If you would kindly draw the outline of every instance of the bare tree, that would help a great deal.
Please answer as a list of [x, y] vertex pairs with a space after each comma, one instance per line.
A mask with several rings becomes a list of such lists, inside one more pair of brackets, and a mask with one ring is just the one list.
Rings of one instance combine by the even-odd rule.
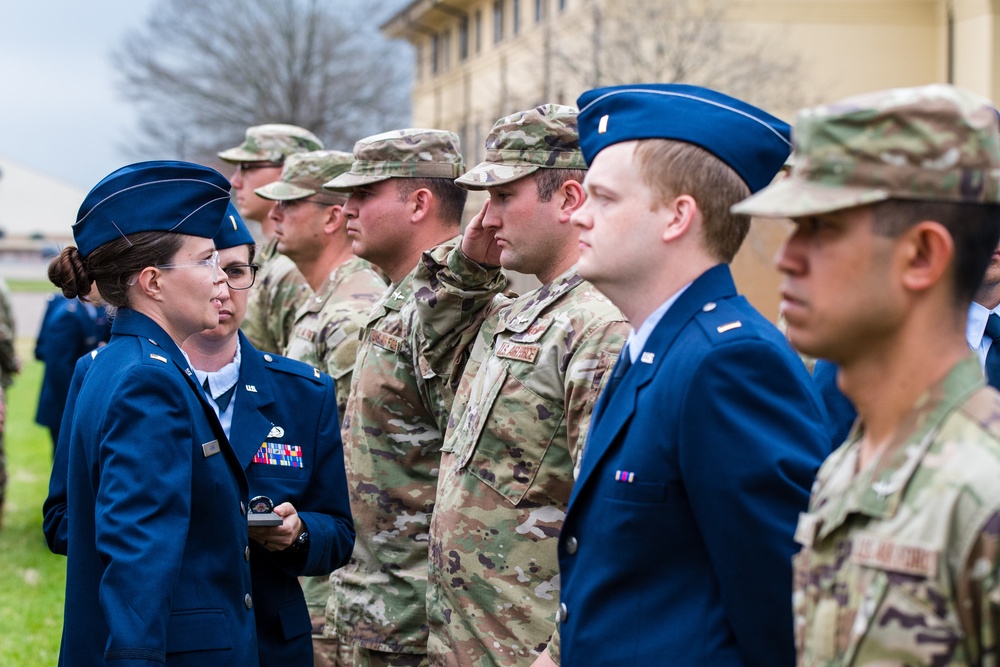
[[174, 157], [211, 163], [217, 150], [240, 143], [247, 126], [265, 123], [290, 123], [310, 129], [329, 147], [350, 151], [357, 138], [408, 124], [410, 111], [409, 92], [412, 59], [405, 44], [386, 41], [379, 32], [377, 20], [400, 5], [402, 0], [381, 3], [374, 11], [370, 2], [315, 0], [159, 0], [145, 26], [130, 33], [111, 57], [121, 74], [120, 89], [126, 98], [141, 107], [140, 136], [127, 147], [132, 156]]
[[804, 103], [795, 82], [799, 80], [799, 62], [783, 53], [780, 46], [726, 20], [726, 13], [730, 8], [730, 0], [585, 0], [588, 11], [581, 12], [581, 24], [574, 27], [584, 39], [561, 39], [554, 66], [577, 79], [582, 88], [642, 82], [687, 83], [710, 87], [769, 109], [793, 109]]

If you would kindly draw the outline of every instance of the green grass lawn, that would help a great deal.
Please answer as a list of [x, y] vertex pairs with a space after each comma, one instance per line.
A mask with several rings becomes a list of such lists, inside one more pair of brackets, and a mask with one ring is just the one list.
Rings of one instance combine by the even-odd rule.
[[35, 280], [19, 278], [8, 278], [6, 281], [11, 292], [45, 293], [50, 292], [54, 292], [56, 289], [50, 281], [46, 280]]
[[41, 530], [41, 507], [47, 492], [52, 447], [48, 431], [33, 422], [43, 366], [32, 358], [33, 340], [19, 339], [18, 344], [19, 357], [24, 361], [24, 368], [8, 392], [6, 431], [5, 435], [8, 481], [2, 528], [0, 532], [0, 600], [0, 664], [4, 667], [44, 667], [56, 664], [61, 633], [65, 578], [65, 558], [51, 554], [47, 549]]

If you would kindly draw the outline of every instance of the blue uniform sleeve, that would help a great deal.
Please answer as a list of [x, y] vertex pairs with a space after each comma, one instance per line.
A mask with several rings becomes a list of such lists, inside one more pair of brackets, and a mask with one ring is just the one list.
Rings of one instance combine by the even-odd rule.
[[67, 480], [69, 455], [68, 451], [75, 403], [92, 358], [88, 353], [78, 360], [74, 369], [62, 418], [58, 441], [55, 445], [52, 470], [51, 469], [48, 495], [43, 504], [43, 532], [50, 550], [55, 554], [66, 555], [68, 542], [67, 507]]
[[727, 618], [747, 666], [793, 665], [795, 661], [791, 607], [793, 536], [799, 512], [806, 510], [812, 480], [828, 448], [825, 413], [804, 369], [796, 373], [791, 365], [798, 360], [761, 340], [745, 340], [717, 347], [696, 369], [683, 411], [686, 417], [682, 425], [680, 459], [685, 485], [700, 532], [704, 537]]
[[350, 508], [335, 389], [332, 380], [323, 384], [322, 408], [314, 413], [317, 420], [316, 470], [297, 510], [309, 533], [309, 549], [306, 559], [291, 559], [298, 562], [298, 567], [287, 565], [289, 559], [285, 552], [273, 552], [279, 563], [296, 575], [314, 576], [327, 574], [347, 563], [352, 553], [355, 539], [355, 530]]
[[[78, 316], [64, 306], [47, 320], [48, 331], [47, 336], [48, 340], [44, 352], [45, 359], [44, 382], [47, 386], [47, 394], [48, 403], [44, 408], [57, 414], [60, 419], [64, 413], [75, 363], [83, 351], [81, 341], [87, 336], [83, 323]], [[57, 419], [49, 423], [58, 423]]]
[[[144, 665], [142, 656], [164, 655], [171, 608], [171, 595], [182, 564], [191, 516], [193, 449], [197, 435], [186, 392], [191, 391], [172, 366], [145, 365], [140, 373], [131, 374], [118, 386], [106, 418], [97, 454], [100, 484], [95, 503], [96, 548], [106, 567], [100, 583], [99, 599], [109, 630], [108, 650], [118, 655], [129, 655]], [[121, 664], [133, 664], [130, 660], [121, 660]], [[141, 585], [142, 595], [135, 594]]]

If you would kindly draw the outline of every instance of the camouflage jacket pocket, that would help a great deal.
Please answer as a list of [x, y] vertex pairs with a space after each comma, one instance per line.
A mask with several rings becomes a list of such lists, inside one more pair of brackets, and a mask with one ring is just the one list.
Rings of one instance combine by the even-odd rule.
[[878, 601], [867, 595], [853, 622], [851, 642], [845, 655], [843, 665], [888, 664], [946, 665], [965, 664], [964, 659], [954, 664], [952, 660], [960, 650], [963, 633], [956, 623], [942, 615], [948, 612], [944, 609], [938, 609], [949, 597], [947, 593], [936, 589], [936, 582], [918, 576], [883, 572], [876, 577], [882, 591], [875, 590]]
[[551, 443], [559, 433], [565, 434], [564, 411], [562, 405], [541, 396], [527, 388], [508, 368], [499, 382], [499, 390], [491, 392], [491, 401], [479, 421], [471, 449], [464, 458], [469, 472], [502, 495], [513, 505], [517, 505], [532, 487]]

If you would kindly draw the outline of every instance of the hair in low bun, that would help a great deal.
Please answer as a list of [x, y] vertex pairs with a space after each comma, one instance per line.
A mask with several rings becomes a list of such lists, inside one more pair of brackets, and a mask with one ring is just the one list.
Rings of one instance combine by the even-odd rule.
[[92, 280], [87, 269], [86, 261], [75, 246], [70, 246], [63, 249], [58, 256], [51, 261], [48, 268], [48, 276], [50, 281], [61, 290], [66, 298], [72, 299], [78, 296], [85, 297], [91, 292]]

